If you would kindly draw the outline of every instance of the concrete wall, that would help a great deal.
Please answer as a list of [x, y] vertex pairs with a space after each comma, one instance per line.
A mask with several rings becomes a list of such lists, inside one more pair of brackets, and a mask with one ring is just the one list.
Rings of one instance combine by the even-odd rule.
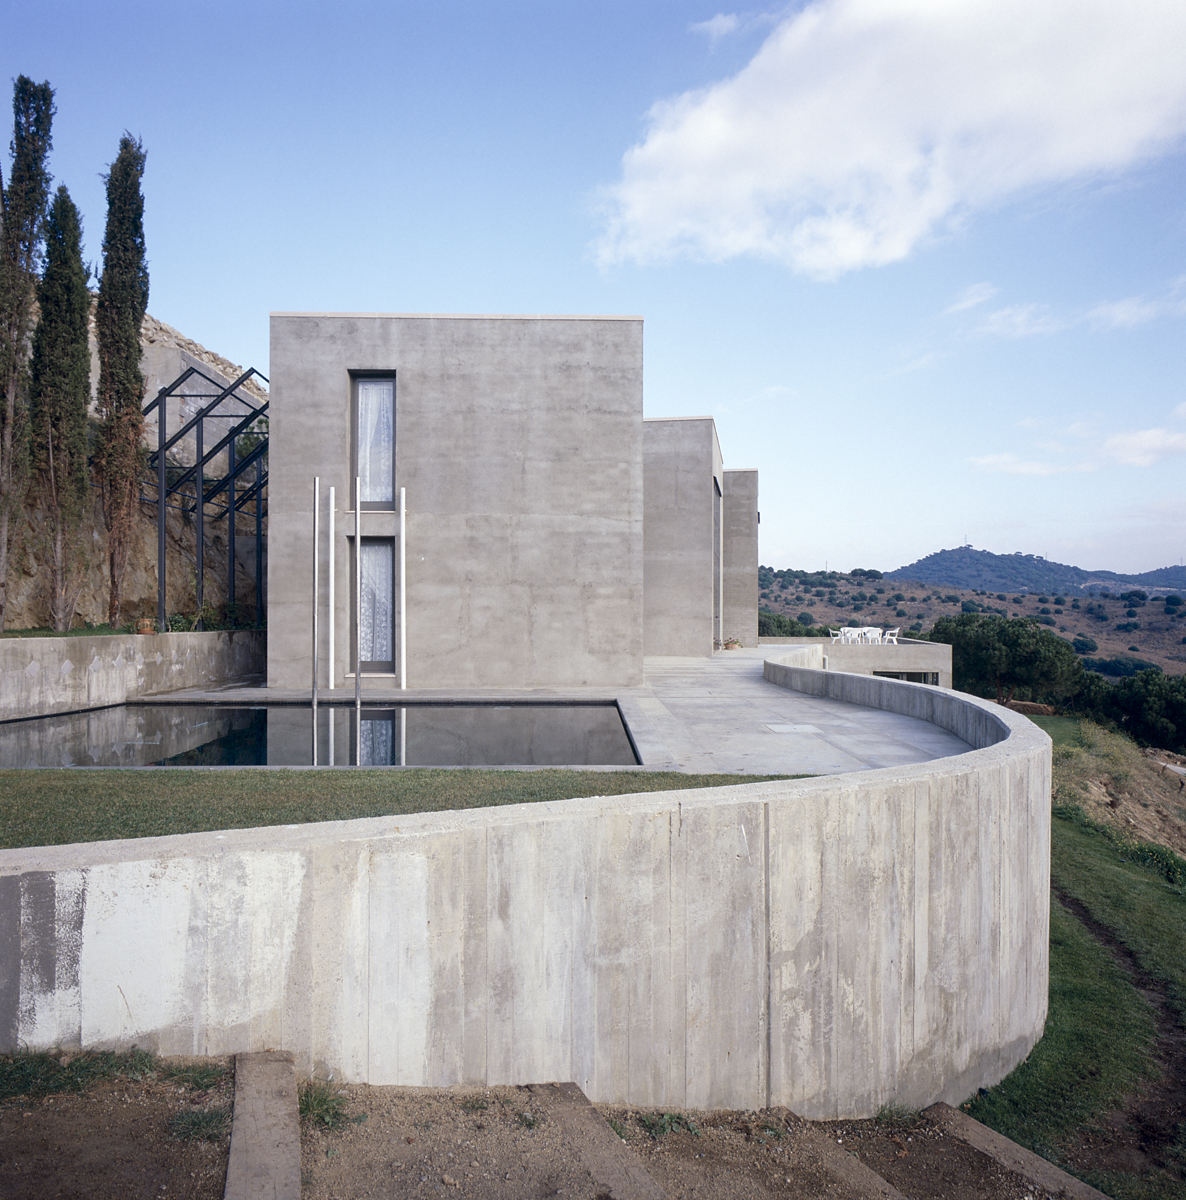
[[930, 673], [938, 675], [938, 686], [948, 688], [953, 687], [952, 664], [952, 647], [945, 644], [901, 639], [897, 644], [834, 643], [828, 638], [781, 638], [763, 637], [759, 639], [761, 645], [773, 648], [777, 646], [793, 647], [818, 646], [822, 648], [822, 662], [812, 658], [810, 665], [833, 671], [870, 675], [877, 673], [897, 673], [901, 674]]
[[182, 688], [206, 686], [264, 672], [266, 636], [261, 630], [56, 638], [0, 638], [0, 721], [122, 704], [128, 700]]
[[[311, 497], [313, 476], [337, 490], [334, 684], [344, 685], [348, 669], [352, 371], [385, 371], [396, 375], [396, 488], [407, 488], [408, 686], [431, 688], [640, 684], [642, 668], [642, 318], [451, 317], [274, 313], [271, 337], [269, 628], [269, 686], [308, 687], [311, 675]], [[362, 518], [362, 536], [397, 537], [398, 514], [367, 511]], [[328, 660], [328, 593], [323, 584], [320, 660]]]
[[[576, 1080], [595, 1101], [692, 1108], [786, 1106], [808, 1117], [869, 1116], [883, 1103], [959, 1102], [1020, 1063], [1042, 1032], [1046, 1012], [1049, 897], [1050, 739], [1029, 721], [983, 701], [933, 688], [772, 663], [768, 671], [783, 684], [929, 717], [982, 748], [950, 759], [844, 776], [327, 824], [0, 852], [0, 1048], [141, 1045], [165, 1053], [217, 1054], [273, 1047], [293, 1050], [302, 1069], [334, 1069], [345, 1079], [414, 1086]], [[805, 647], [784, 657], [821, 659], [820, 647]]]
[[759, 561], [758, 542], [758, 472], [754, 470], [725, 470], [723, 474], [723, 567], [724, 613], [722, 627], [724, 639], [735, 638], [747, 647], [758, 646], [758, 621], [757, 616], [759, 597], [758, 572]]
[[643, 422], [645, 654], [665, 656], [710, 656], [720, 637], [719, 606], [722, 532], [716, 519], [720, 511], [714, 496], [723, 490], [720, 450], [713, 419], [707, 418], [649, 419]]

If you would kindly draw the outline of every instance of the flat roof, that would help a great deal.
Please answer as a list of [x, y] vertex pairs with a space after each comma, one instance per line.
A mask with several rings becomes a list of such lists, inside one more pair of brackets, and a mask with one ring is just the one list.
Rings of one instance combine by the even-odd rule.
[[575, 321], [644, 321], [640, 315], [499, 314], [416, 313], [305, 312], [271, 311], [269, 317], [327, 317], [357, 319], [395, 319], [470, 320], [534, 320]]

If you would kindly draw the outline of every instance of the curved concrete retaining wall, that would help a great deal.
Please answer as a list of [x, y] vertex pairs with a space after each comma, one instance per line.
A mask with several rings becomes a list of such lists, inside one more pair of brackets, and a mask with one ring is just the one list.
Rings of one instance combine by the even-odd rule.
[[176, 689], [214, 685], [251, 674], [262, 674], [266, 668], [266, 635], [263, 631], [243, 630], [150, 635], [111, 635], [50, 638], [0, 638], [0, 721], [123, 704], [128, 700]]
[[[926, 764], [808, 780], [0, 853], [0, 1046], [147, 1046], [165, 1053], [216, 1053], [273, 1048], [292, 1050], [303, 1068], [331, 1067], [348, 1079], [416, 1085], [576, 1080], [594, 1100], [689, 1108], [787, 1106], [809, 1117], [869, 1116], [884, 1102], [958, 1102], [1021, 1062], [1043, 1030], [1047, 990], [1050, 742], [1034, 724], [979, 700], [918, 688], [981, 749]], [[811, 671], [793, 681], [825, 688], [871, 686], [887, 706], [926, 707], [914, 685]]]

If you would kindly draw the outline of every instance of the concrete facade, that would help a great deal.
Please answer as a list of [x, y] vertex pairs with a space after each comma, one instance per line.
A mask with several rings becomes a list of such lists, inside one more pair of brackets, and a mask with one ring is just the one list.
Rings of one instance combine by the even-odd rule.
[[759, 585], [758, 581], [759, 549], [758, 471], [754, 470], [724, 470], [723, 475], [723, 536], [722, 540], [724, 613], [722, 623], [724, 639], [735, 638], [743, 647], [758, 646], [758, 625]]
[[212, 686], [234, 679], [263, 673], [265, 665], [265, 634], [257, 630], [56, 638], [0, 638], [0, 721], [120, 705], [130, 700], [182, 688]]
[[[395, 380], [395, 488], [407, 492], [407, 685], [432, 688], [628, 684], [641, 680], [643, 556], [642, 461], [642, 318], [457, 317], [273, 313], [271, 331], [269, 630], [269, 687], [308, 687], [311, 679], [312, 479], [321, 477], [324, 532], [329, 486], [336, 488], [334, 665], [322, 667], [320, 685], [351, 686], [350, 562], [354, 528], [353, 499], [352, 378], [375, 371]], [[363, 510], [362, 538], [398, 539], [398, 512]], [[328, 663], [328, 545], [322, 533], [319, 662]], [[364, 673], [364, 685], [391, 684]]]
[[929, 719], [978, 748], [953, 758], [832, 777], [324, 824], [0, 852], [0, 1049], [138, 1045], [165, 1053], [219, 1054], [283, 1046], [302, 1070], [333, 1069], [346, 1079], [410, 1085], [493, 1084], [572, 1078], [594, 1101], [695, 1108], [787, 1106], [807, 1117], [869, 1116], [889, 1100], [918, 1108], [940, 1098], [954, 1104], [1000, 1079], [1030, 1051], [1044, 1028], [1048, 964], [1050, 740], [1033, 723], [985, 701], [933, 688], [795, 665], [822, 658], [822, 648], [803, 646], [766, 663], [767, 679], [784, 686]]
[[[708, 656], [722, 643], [723, 555], [723, 459], [712, 417], [644, 420], [643, 424], [645, 654], [659, 656]], [[755, 591], [754, 620], [756, 633], [757, 596]]]

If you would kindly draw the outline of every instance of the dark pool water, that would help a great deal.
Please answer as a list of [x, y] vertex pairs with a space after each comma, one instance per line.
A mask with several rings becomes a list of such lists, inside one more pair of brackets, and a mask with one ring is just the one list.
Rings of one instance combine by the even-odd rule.
[[307, 706], [134, 705], [0, 724], [0, 767], [187, 766], [626, 766], [639, 763], [620, 712], [615, 704], [435, 703], [382, 708], [320, 705], [315, 713]]

